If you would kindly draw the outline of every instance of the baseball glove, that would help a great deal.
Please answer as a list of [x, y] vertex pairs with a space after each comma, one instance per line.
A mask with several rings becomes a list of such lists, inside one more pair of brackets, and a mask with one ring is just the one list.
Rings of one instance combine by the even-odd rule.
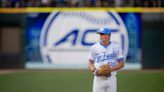
[[98, 72], [100, 76], [106, 76], [106, 77], [110, 75], [111, 74], [110, 65], [109, 64], [105, 64], [103, 65], [99, 68]]

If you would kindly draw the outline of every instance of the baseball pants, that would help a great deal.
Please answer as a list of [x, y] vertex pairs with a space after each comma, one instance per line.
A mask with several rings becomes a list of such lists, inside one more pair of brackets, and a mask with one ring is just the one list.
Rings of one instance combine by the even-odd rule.
[[115, 75], [111, 75], [113, 76], [108, 77], [94, 76], [93, 87], [93, 92], [116, 92], [117, 90], [117, 80]]

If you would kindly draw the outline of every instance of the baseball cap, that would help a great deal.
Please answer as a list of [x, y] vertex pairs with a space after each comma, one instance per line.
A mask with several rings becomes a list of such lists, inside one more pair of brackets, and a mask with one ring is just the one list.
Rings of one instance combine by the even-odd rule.
[[100, 28], [97, 32], [97, 33], [102, 34], [111, 34], [112, 31], [108, 28], [106, 27], [102, 27], [104, 28]]

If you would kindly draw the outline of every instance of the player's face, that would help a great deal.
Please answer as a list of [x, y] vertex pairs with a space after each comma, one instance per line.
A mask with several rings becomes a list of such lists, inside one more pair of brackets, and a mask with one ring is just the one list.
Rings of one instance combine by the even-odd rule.
[[109, 42], [110, 40], [110, 35], [106, 34], [100, 34], [100, 38], [102, 42]]

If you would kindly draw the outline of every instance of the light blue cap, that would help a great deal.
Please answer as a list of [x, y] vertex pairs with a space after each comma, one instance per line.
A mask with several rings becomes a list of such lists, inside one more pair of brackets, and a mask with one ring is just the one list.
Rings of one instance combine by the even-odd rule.
[[112, 31], [108, 28], [106, 27], [104, 27], [100, 29], [96, 32], [98, 33], [101, 34], [99, 33], [106, 34], [111, 34]]

